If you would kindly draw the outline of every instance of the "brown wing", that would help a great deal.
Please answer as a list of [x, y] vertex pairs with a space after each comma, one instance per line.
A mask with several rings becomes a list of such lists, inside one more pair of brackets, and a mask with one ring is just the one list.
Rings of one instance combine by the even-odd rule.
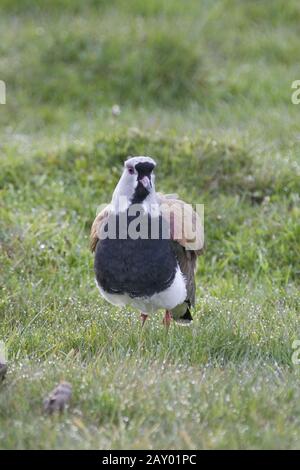
[[187, 290], [187, 299], [193, 306], [195, 302], [195, 273], [197, 257], [203, 252], [204, 240], [203, 225], [198, 214], [193, 210], [192, 206], [177, 198], [177, 197], [159, 194], [159, 199], [162, 216], [168, 219], [170, 226], [170, 233], [171, 237], [174, 241], [174, 248], [180, 268], [185, 277]]
[[90, 236], [90, 247], [92, 252], [94, 252], [99, 239], [99, 235], [102, 227], [104, 226], [108, 219], [110, 212], [110, 206], [106, 206], [96, 217], [92, 225]]
[[196, 289], [195, 282], [195, 275], [197, 256], [196, 252], [189, 250], [187, 250], [177, 242], [173, 242], [174, 244], [174, 249], [181, 271], [186, 279], [187, 299], [193, 307], [195, 303], [195, 293]]
[[170, 230], [171, 238], [176, 241], [187, 250], [193, 251], [198, 255], [202, 253], [204, 245], [204, 238], [203, 225], [197, 212], [193, 210], [192, 206], [177, 198], [172, 195], [165, 195], [158, 193], [161, 214], [168, 222], [170, 226]]

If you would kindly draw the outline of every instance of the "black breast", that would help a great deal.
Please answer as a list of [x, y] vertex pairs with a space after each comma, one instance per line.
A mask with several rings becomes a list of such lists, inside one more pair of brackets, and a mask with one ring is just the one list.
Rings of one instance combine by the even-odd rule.
[[163, 239], [161, 229], [157, 239], [146, 238], [131, 239], [128, 235], [126, 239], [120, 239], [117, 229], [116, 238], [106, 238], [98, 242], [95, 255], [94, 267], [97, 281], [104, 290], [109, 293], [117, 293], [121, 294], [126, 293], [133, 297], [138, 297], [149, 296], [162, 291], [171, 285], [176, 273], [177, 261], [172, 246], [172, 242], [168, 239]]

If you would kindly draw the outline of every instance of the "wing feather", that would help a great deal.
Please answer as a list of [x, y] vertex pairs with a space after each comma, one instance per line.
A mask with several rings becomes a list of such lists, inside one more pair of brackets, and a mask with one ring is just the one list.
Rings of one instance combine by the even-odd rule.
[[158, 193], [162, 216], [168, 218], [170, 225], [171, 238], [174, 240], [174, 249], [181, 271], [185, 277], [187, 293], [187, 297], [186, 301], [191, 305], [195, 305], [195, 274], [197, 258], [203, 252], [204, 244], [204, 236], [203, 225], [197, 212], [193, 210], [192, 206], [177, 198], [176, 195], [165, 195]]
[[96, 249], [97, 244], [99, 239], [99, 235], [102, 228], [106, 223], [108, 219], [111, 209], [110, 210], [110, 205], [108, 205], [99, 212], [96, 217], [92, 225], [90, 236], [90, 248], [93, 253]]
[[165, 195], [158, 193], [160, 208], [162, 216], [169, 221], [170, 226], [171, 238], [176, 241], [187, 250], [195, 251], [197, 255], [201, 254], [204, 246], [204, 238], [203, 225], [197, 212], [193, 210], [192, 206], [179, 199], [173, 195]]

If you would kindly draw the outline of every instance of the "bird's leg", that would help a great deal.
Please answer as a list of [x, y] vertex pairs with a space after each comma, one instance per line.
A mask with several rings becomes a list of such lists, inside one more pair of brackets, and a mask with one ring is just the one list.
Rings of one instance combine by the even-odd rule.
[[166, 311], [165, 316], [163, 320], [163, 324], [164, 324], [167, 330], [168, 330], [169, 327], [172, 319], [172, 315], [171, 311], [167, 310]]
[[142, 313], [140, 314], [142, 315], [140, 315], [142, 327], [144, 326], [144, 324], [148, 317], [148, 314]]

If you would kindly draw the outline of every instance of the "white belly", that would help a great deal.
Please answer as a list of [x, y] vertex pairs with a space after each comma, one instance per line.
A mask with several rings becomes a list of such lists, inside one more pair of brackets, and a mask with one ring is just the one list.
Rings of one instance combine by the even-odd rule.
[[156, 293], [149, 297], [138, 297], [132, 298], [127, 294], [112, 294], [106, 292], [98, 285], [101, 294], [106, 300], [114, 305], [122, 307], [128, 305], [130, 305], [142, 312], [149, 314], [161, 309], [171, 310], [181, 303], [183, 303], [187, 296], [185, 281], [184, 277], [179, 267], [178, 267], [172, 284], [164, 291]]

